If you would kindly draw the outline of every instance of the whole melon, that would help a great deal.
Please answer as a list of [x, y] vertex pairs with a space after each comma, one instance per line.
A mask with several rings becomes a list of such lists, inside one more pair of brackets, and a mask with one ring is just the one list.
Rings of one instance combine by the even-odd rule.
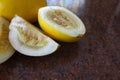
[[8, 19], [9, 20], [10, 20], [16, 15], [18, 15], [26, 19], [27, 20], [32, 22], [37, 21], [37, 17], [38, 9], [41, 7], [46, 6], [46, 0], [0, 0], [0, 16], [2, 16]]

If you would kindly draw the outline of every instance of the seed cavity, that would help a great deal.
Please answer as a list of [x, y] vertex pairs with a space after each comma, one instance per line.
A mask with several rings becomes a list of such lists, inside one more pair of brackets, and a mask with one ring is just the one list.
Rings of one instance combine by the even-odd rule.
[[18, 31], [18, 35], [19, 41], [29, 47], [36, 48], [44, 47], [47, 43], [47, 41], [46, 41], [44, 36], [41, 35], [41, 36], [33, 32], [32, 30], [28, 29], [24, 29], [20, 27], [16, 27]]
[[52, 11], [48, 11], [47, 15], [48, 15], [51, 20], [57, 24], [62, 26], [63, 27], [67, 29], [71, 29], [72, 27], [72, 29], [76, 27], [76, 26], [75, 22], [70, 19], [71, 18], [67, 16], [69, 15], [64, 15], [66, 14], [62, 11], [58, 10], [54, 10]]
[[9, 31], [8, 26], [7, 26], [3, 24], [1, 25], [4, 27], [1, 27], [0, 32], [1, 33], [0, 40], [0, 51], [1, 53], [8, 50], [10, 44], [8, 39], [8, 35]]

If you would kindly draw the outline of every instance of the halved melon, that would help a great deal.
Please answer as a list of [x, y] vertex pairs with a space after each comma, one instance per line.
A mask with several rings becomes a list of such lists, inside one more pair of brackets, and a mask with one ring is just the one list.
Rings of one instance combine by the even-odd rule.
[[9, 30], [9, 21], [2, 17], [0, 17], [0, 64], [6, 61], [13, 55], [15, 51], [11, 45], [8, 38]]
[[38, 18], [40, 26], [49, 36], [57, 40], [65, 42], [72, 42], [77, 41], [84, 35], [86, 31], [85, 27], [83, 23], [80, 19], [79, 17], [78, 17], [73, 13], [67, 9], [62, 7], [56, 6], [48, 6], [46, 7], [40, 8], [38, 14]]
[[22, 18], [18, 16], [15, 16], [12, 20], [10, 24], [10, 25], [9, 29], [10, 27], [9, 39], [13, 47], [19, 52], [25, 55], [32, 56], [44, 56], [52, 53], [58, 49], [59, 45], [59, 44], [47, 36], [45, 35], [35, 26], [31, 24]]

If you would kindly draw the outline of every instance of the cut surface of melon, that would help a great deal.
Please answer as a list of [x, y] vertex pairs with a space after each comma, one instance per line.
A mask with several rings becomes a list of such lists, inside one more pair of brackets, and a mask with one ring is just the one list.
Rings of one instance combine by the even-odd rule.
[[5, 17], [0, 17], [0, 64], [6, 61], [13, 55], [15, 51], [11, 45], [8, 38], [9, 30], [9, 21], [4, 18]]
[[10, 25], [9, 29], [10, 27], [9, 39], [13, 47], [19, 52], [25, 55], [32, 56], [44, 56], [52, 53], [58, 49], [59, 45], [59, 44], [47, 36], [45, 35], [35, 26], [31, 24], [22, 18], [18, 16], [15, 16], [12, 20], [10, 24]]
[[48, 6], [46, 7], [40, 8], [38, 13], [38, 17], [39, 23], [41, 27], [48, 35], [57, 40], [63, 41], [66, 42], [73, 42], [80, 39], [82, 35], [83, 36], [84, 35], [86, 31], [85, 27], [83, 23], [80, 19], [79, 17], [78, 17], [73, 13], [67, 9], [62, 7], [54, 6]]

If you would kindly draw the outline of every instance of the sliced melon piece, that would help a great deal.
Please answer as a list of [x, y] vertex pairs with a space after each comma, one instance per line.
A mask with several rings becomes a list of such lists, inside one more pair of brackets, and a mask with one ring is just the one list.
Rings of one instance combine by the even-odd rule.
[[86, 31], [85, 27], [83, 23], [80, 19], [79, 17], [78, 17], [73, 13], [67, 9], [62, 7], [56, 6], [49, 6], [41, 8], [40, 8], [38, 13], [38, 17], [39, 23], [42, 29], [51, 37], [57, 40], [65, 42], [72, 42], [77, 41], [84, 35]]
[[22, 18], [18, 16], [15, 16], [12, 20], [10, 24], [10, 25], [9, 29], [10, 27], [9, 39], [13, 47], [19, 52], [25, 55], [32, 56], [44, 56], [50, 54], [54, 52], [58, 49], [59, 45], [59, 44], [47, 36], [42, 33], [37, 27], [31, 24]]
[[0, 17], [0, 64], [6, 61], [13, 55], [15, 51], [11, 45], [8, 38], [9, 32], [9, 21], [2, 17]]

